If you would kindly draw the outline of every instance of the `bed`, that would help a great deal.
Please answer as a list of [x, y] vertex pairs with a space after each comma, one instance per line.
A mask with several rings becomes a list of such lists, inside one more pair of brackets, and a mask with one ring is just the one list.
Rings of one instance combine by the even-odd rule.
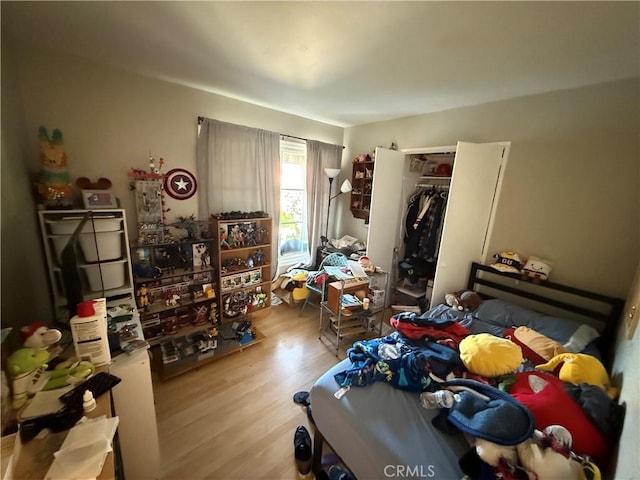
[[[470, 449], [469, 437], [461, 433], [445, 433], [433, 426], [432, 421], [440, 411], [436, 409], [428, 410], [422, 407], [418, 393], [395, 388], [385, 382], [375, 381], [363, 387], [352, 387], [345, 392], [336, 381], [335, 375], [347, 370], [353, 365], [348, 357], [323, 374], [314, 384], [310, 393], [312, 412], [315, 425], [313, 471], [318, 476], [322, 468], [323, 446], [328, 445], [354, 476], [360, 480], [391, 477], [456, 479], [465, 475], [458, 462]], [[585, 324], [598, 331], [598, 337], [582, 337], [583, 351], [600, 359], [608, 370], [612, 354], [611, 350], [616, 324], [620, 317], [624, 302], [618, 299], [547, 281], [539, 284], [524, 280], [518, 275], [498, 272], [490, 267], [473, 263], [466, 288], [477, 292], [485, 299], [475, 312], [454, 312], [445, 305], [435, 306], [431, 311], [453, 314], [473, 333], [490, 333], [501, 336], [508, 327], [525, 324], [560, 342], [565, 342]]]

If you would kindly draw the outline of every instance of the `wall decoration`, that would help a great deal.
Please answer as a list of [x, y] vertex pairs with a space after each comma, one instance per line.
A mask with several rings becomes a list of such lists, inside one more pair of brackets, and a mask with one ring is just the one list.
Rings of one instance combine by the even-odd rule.
[[41, 169], [38, 175], [38, 181], [37, 186], [41, 201], [47, 209], [71, 209], [73, 206], [73, 199], [74, 191], [67, 170], [67, 158], [63, 141], [62, 132], [58, 129], [53, 130], [51, 137], [48, 135], [46, 127], [42, 126], [39, 129], [39, 140]]
[[180, 168], [176, 168], [168, 171], [164, 179], [164, 187], [167, 194], [173, 198], [179, 200], [184, 200], [193, 196], [197, 189], [197, 182], [194, 176], [187, 170]]
[[116, 198], [111, 190], [94, 190], [84, 189], [82, 192], [82, 196], [84, 207], [86, 210], [105, 208], [118, 208], [118, 204]]

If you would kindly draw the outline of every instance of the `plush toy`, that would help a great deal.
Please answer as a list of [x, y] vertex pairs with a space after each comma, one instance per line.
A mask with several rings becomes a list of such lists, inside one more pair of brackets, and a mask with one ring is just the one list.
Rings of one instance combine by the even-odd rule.
[[566, 428], [560, 425], [550, 425], [543, 431], [535, 430], [531, 438], [515, 446], [509, 446], [499, 445], [484, 439], [475, 438], [475, 449], [478, 457], [486, 463], [497, 469], [505, 465], [512, 469], [518, 466], [522, 467], [530, 477], [539, 480], [556, 480], [561, 478], [569, 480], [600, 479], [600, 473], [598, 467], [591, 462], [581, 463], [575, 455], [571, 453], [572, 437]]
[[473, 311], [477, 309], [482, 302], [482, 298], [474, 291], [460, 290], [453, 293], [447, 293], [445, 296], [445, 300], [446, 304], [455, 309], [462, 311]]
[[21, 338], [24, 346], [28, 348], [46, 348], [55, 344], [61, 339], [62, 335], [60, 331], [56, 329], [50, 329], [40, 322], [34, 322], [29, 325], [22, 327], [20, 331]]
[[39, 129], [39, 136], [41, 167], [39, 175], [38, 190], [44, 204], [49, 208], [54, 208], [67, 209], [72, 208], [74, 191], [67, 170], [67, 158], [63, 141], [62, 133], [59, 129], [55, 129], [50, 139], [46, 127], [42, 126]]
[[587, 354], [573, 353], [563, 353], [553, 357], [549, 362], [536, 366], [537, 369], [553, 372], [559, 367], [558, 376], [562, 381], [571, 383], [577, 385], [584, 383], [597, 386], [603, 389], [611, 399], [615, 399], [619, 393], [619, 389], [611, 385], [609, 376], [605, 368], [599, 360], [593, 356]]
[[28, 393], [34, 393], [42, 388], [48, 379], [44, 372], [47, 363], [50, 358], [50, 354], [46, 349], [38, 348], [23, 348], [15, 351], [7, 358], [6, 365], [7, 372], [12, 380], [13, 403], [13, 407], [17, 409], [26, 403]]
[[518, 253], [511, 251], [504, 251], [500, 253], [493, 256], [497, 261], [489, 266], [499, 271], [509, 273], [520, 273], [523, 263]]
[[530, 256], [527, 260], [521, 271], [523, 274], [532, 278], [542, 280], [546, 280], [548, 277], [552, 269], [552, 263], [534, 256]]
[[57, 365], [55, 369], [44, 372], [48, 375], [49, 379], [42, 389], [46, 391], [61, 388], [70, 385], [74, 385], [88, 378], [94, 373], [95, 369], [94, 365], [90, 362], [85, 361], [68, 360]]

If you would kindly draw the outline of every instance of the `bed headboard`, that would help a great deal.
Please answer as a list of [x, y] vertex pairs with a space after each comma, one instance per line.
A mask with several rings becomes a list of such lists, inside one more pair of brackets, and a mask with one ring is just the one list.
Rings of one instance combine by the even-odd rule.
[[501, 298], [505, 300], [517, 299], [520, 304], [541, 312], [558, 316], [558, 312], [567, 317], [581, 320], [592, 325], [602, 333], [600, 348], [606, 363], [610, 364], [615, 337], [616, 328], [620, 319], [624, 305], [624, 300], [549, 281], [535, 281], [526, 277], [516, 274], [500, 272], [491, 267], [474, 262], [471, 266], [467, 285], [467, 289], [475, 291], [484, 298]]

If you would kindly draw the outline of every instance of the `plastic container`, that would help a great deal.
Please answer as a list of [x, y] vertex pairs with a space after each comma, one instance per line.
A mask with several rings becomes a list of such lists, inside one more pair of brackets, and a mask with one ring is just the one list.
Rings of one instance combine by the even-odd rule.
[[[93, 217], [93, 223], [91, 218], [85, 223], [81, 231], [83, 233], [93, 233], [95, 228], [95, 232], [111, 232], [121, 230], [122, 226], [122, 218], [118, 217]], [[58, 220], [45, 220], [54, 235], [69, 235], [73, 234], [75, 230], [81, 222], [81, 218], [75, 217], [71, 217]]]
[[81, 234], [79, 240], [85, 260], [89, 262], [105, 261], [118, 259], [122, 257], [122, 231], [116, 231], [114, 232], [107, 232], [92, 234]]
[[[79, 241], [85, 261], [89, 262], [106, 261], [118, 259], [122, 258], [122, 239], [123, 231], [95, 233], [95, 240], [93, 233], [80, 234]], [[57, 260], [60, 262], [62, 252], [72, 235], [50, 235], [52, 241]]]
[[[95, 291], [99, 291], [113, 289], [122, 287], [125, 283], [125, 267], [126, 259], [100, 263], [80, 266], [85, 272], [89, 285], [90, 290]], [[102, 271], [102, 280], [101, 278]]]
[[107, 321], [106, 312], [106, 299], [102, 298], [95, 300], [90, 300], [79, 303], [77, 307], [77, 315], [73, 316], [69, 322], [73, 340], [76, 356], [79, 360], [88, 360], [96, 366], [107, 365], [111, 360], [108, 339]]

